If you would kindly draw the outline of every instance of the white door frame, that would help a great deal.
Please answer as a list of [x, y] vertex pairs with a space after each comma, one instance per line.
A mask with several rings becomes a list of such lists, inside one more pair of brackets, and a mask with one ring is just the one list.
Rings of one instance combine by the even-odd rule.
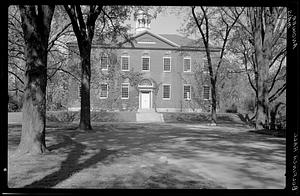
[[144, 92], [148, 92], [149, 94], [150, 108], [148, 109], [152, 109], [153, 107], [153, 95], [152, 97], [153, 93], [153, 90], [151, 89], [140, 89], [139, 92], [139, 109], [143, 109], [142, 106], [142, 101], [141, 103], [142, 99], [142, 93]]

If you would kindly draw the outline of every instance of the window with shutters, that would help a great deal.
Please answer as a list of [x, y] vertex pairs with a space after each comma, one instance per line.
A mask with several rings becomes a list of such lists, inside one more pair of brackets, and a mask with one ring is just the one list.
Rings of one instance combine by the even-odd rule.
[[129, 56], [121, 56], [121, 70], [124, 71], [129, 71]]
[[183, 67], [184, 65], [184, 70], [182, 71], [187, 72], [191, 72], [191, 58], [189, 57], [184, 57], [183, 62], [184, 62], [183, 65], [184, 63]]
[[150, 57], [143, 56], [142, 59], [142, 71], [149, 71], [150, 69]]
[[208, 86], [203, 86], [203, 99], [205, 100], [209, 100], [210, 98], [210, 87]]
[[163, 57], [163, 71], [166, 72], [170, 72], [171, 70], [171, 57]]
[[191, 98], [191, 86], [189, 85], [184, 85], [184, 87], [183, 92], [184, 92], [183, 96], [185, 100], [190, 100]]
[[121, 99], [128, 99], [129, 97], [129, 84], [127, 83], [122, 83], [121, 86]]
[[108, 96], [108, 84], [104, 83], [100, 85], [100, 99], [106, 99]]
[[163, 99], [170, 100], [171, 96], [171, 85], [167, 84], [164, 84], [163, 87]]
[[103, 55], [103, 57], [102, 55], [100, 61], [101, 65], [101, 69], [104, 70], [108, 70], [108, 56], [107, 55]]

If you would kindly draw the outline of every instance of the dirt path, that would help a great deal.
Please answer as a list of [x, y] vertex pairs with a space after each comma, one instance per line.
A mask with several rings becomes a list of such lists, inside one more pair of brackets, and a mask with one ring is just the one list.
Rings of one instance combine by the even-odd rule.
[[[215, 188], [251, 188], [260, 189], [277, 188], [281, 189], [285, 187], [285, 139], [248, 132], [247, 128], [234, 126], [222, 126], [212, 127], [203, 125], [169, 124], [105, 123], [93, 125], [94, 131], [87, 133], [76, 130], [76, 124], [63, 124], [53, 123], [48, 125], [46, 141], [51, 153], [45, 156], [26, 156], [15, 158], [9, 157], [9, 187], [82, 188]], [[13, 153], [19, 141], [21, 127], [17, 125], [9, 125], [9, 155]]]

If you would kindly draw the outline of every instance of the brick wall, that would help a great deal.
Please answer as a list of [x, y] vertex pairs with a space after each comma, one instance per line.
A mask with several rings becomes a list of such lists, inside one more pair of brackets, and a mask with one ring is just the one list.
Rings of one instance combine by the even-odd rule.
[[[172, 108], [181, 111], [209, 111], [210, 100], [203, 100], [203, 84], [210, 84], [208, 75], [202, 74], [203, 59], [205, 53], [197, 51], [181, 52], [174, 50], [154, 49], [120, 49], [116, 50], [92, 48], [92, 62], [91, 107], [94, 110], [137, 110], [139, 106], [139, 100], [136, 80], [143, 78], [151, 78], [157, 84], [157, 93], [153, 97], [154, 107], [164, 109]], [[80, 108], [80, 100], [78, 96], [78, 88], [79, 82], [71, 78], [69, 84], [69, 108]], [[103, 53], [114, 54], [110, 56], [110, 65], [108, 71], [101, 71], [100, 66], [100, 58]], [[77, 70], [79, 79], [80, 68], [78, 55], [71, 53], [69, 64], [72, 70]], [[130, 71], [121, 71], [121, 55], [125, 54], [130, 56]], [[162, 100], [162, 84], [171, 84], [171, 100]], [[108, 99], [100, 99], [100, 82], [108, 83], [109, 87]], [[121, 99], [121, 83], [124, 82], [130, 83], [129, 92], [129, 99]], [[188, 101], [183, 99], [183, 84], [191, 84], [191, 100]], [[142, 71], [142, 55], [150, 55], [150, 71]], [[163, 72], [163, 56], [171, 56], [171, 72]], [[183, 58], [187, 56], [191, 57], [191, 72], [183, 72]], [[142, 73], [142, 77], [132, 78], [131, 73]]]

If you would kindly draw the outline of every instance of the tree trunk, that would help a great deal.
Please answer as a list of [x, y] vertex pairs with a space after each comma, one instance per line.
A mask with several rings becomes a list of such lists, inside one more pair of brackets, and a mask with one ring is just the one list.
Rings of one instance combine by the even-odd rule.
[[92, 129], [91, 125], [90, 114], [90, 90], [91, 70], [90, 58], [91, 52], [91, 44], [87, 43], [83, 43], [80, 48], [81, 68], [81, 93], [80, 91], [81, 97], [81, 101], [80, 120], [79, 129], [84, 130], [90, 130]]
[[38, 6], [38, 14], [34, 13], [36, 10], [34, 6], [20, 6], [20, 10], [22, 21], [22, 27], [24, 35], [25, 45], [25, 56], [26, 60], [24, 92], [23, 107], [22, 131], [21, 140], [16, 153], [22, 153], [39, 154], [47, 151], [45, 141], [46, 111], [46, 96], [47, 74], [47, 55], [48, 39], [50, 30], [50, 26], [54, 10], [54, 6]]
[[[271, 56], [272, 31], [269, 16], [265, 15], [263, 18], [263, 15], [267, 9], [259, 7], [260, 8], [254, 8], [254, 14], [251, 16], [254, 16], [254, 33], [255, 51], [255, 55], [257, 63], [257, 108], [256, 125], [256, 129], [260, 129], [269, 128], [269, 112], [268, 89], [267, 82], [269, 70], [269, 64]], [[265, 21], [265, 27], [262, 25], [263, 21]]]
[[26, 153], [28, 152], [34, 154], [42, 153], [46, 151], [45, 136], [45, 130], [46, 122], [45, 124], [46, 118], [46, 85], [47, 81], [46, 77], [46, 73], [41, 73], [46, 71], [44, 67], [37, 67], [33, 70], [42, 74], [37, 75], [33, 75], [36, 73], [30, 73], [26, 74], [25, 79], [26, 82], [24, 95], [23, 108], [22, 113], [23, 111], [22, 130], [21, 141], [18, 148], [18, 152]]
[[275, 105], [271, 110], [270, 113], [270, 128], [271, 130], [275, 130], [276, 128], [276, 115], [280, 105], [284, 103], [280, 102], [276, 104]]
[[211, 107], [212, 105], [211, 116], [211, 120], [213, 124], [216, 124], [217, 122], [216, 108], [217, 104], [216, 94], [216, 90], [215, 81], [211, 82], [212, 86], [211, 84], [212, 88], [211, 92], [212, 98], [212, 102]]
[[[217, 122], [216, 107], [217, 103], [216, 90], [216, 82], [214, 78], [213, 68], [212, 61], [211, 59], [209, 46], [207, 42], [205, 42], [206, 53], [208, 62], [209, 76], [210, 76], [211, 88], [211, 121], [212, 124], [216, 124]], [[215, 74], [217, 74], [216, 72]]]

